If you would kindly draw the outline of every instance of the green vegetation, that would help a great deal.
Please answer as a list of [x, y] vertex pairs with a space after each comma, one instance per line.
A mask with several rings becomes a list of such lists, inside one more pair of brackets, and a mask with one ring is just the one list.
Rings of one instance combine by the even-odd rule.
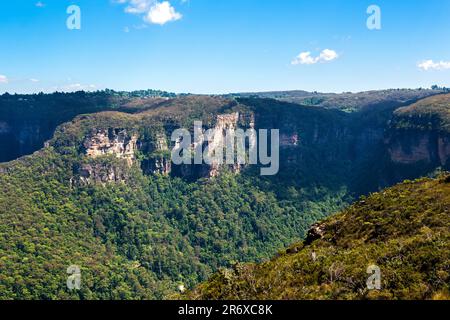
[[[413, 299], [450, 299], [450, 175], [446, 174], [437, 179], [421, 179], [414, 182], [407, 182], [381, 192], [370, 195], [339, 214], [320, 223], [305, 242], [294, 245], [274, 259], [260, 264], [237, 264], [231, 269], [223, 269], [206, 282], [187, 294], [184, 298], [205, 299]], [[367, 269], [369, 265], [377, 265], [381, 270], [381, 290], [368, 290], [366, 284], [368, 278]]]
[[[0, 128], [5, 130], [22, 121], [19, 128], [25, 123], [36, 121], [31, 127], [40, 128], [48, 121], [54, 121], [48, 128], [69, 120], [57, 128], [47, 146], [34, 154], [0, 166], [0, 299], [156, 299], [172, 297], [180, 284], [192, 289], [222, 267], [230, 268], [238, 262], [257, 262], [264, 261], [289, 244], [303, 239], [312, 224], [344, 208], [355, 198], [407, 178], [432, 173], [437, 166], [428, 163], [426, 169], [413, 163], [402, 171], [391, 163], [384, 143], [384, 133], [393, 115], [395, 102], [351, 113], [269, 99], [253, 98], [228, 99], [217, 97], [187, 95], [171, 99], [158, 92], [128, 93], [105, 92], [23, 96], [2, 95], [3, 110], [7, 124]], [[151, 169], [153, 163], [169, 158], [168, 150], [156, 150], [161, 138], [170, 144], [170, 134], [177, 127], [191, 128], [194, 120], [202, 120], [205, 127], [215, 126], [217, 115], [240, 112], [239, 126], [245, 127], [254, 120], [256, 128], [280, 129], [282, 144], [280, 154], [281, 164], [280, 173], [272, 177], [260, 177], [258, 167], [245, 168], [240, 175], [225, 171], [217, 178], [207, 179], [188, 178], [174, 170], [168, 175], [154, 174]], [[138, 137], [136, 159], [131, 167], [122, 159], [110, 154], [93, 159], [86, 155], [86, 139], [99, 131], [108, 133], [121, 132]], [[82, 272], [82, 290], [70, 291], [66, 288], [67, 268], [71, 265], [80, 265]], [[85, 182], [81, 179], [87, 165], [106, 177], [114, 170], [115, 179]], [[12, 128], [10, 133], [0, 135], [8, 141]], [[62, 112], [54, 112], [60, 103]], [[26, 131], [31, 137], [33, 130]]]
[[421, 100], [407, 107], [401, 108], [395, 112], [394, 125], [395, 129], [407, 129], [430, 130], [438, 130], [446, 133], [450, 133], [450, 94], [443, 95], [440, 95]]
[[76, 115], [105, 111], [117, 111], [129, 113], [135, 113], [147, 108], [151, 108], [176, 95], [153, 90], [139, 91], [127, 93], [108, 90], [95, 92], [86, 92], [82, 91], [73, 93], [36, 94], [32, 95], [6, 94], [0, 95], [0, 162], [10, 161], [24, 155], [30, 154], [42, 148], [45, 141], [51, 138], [56, 128], [63, 123], [72, 120]]
[[396, 108], [402, 105], [407, 105], [421, 99], [441, 93], [448, 92], [448, 88], [440, 88], [434, 85], [432, 89], [400, 89], [378, 90], [354, 93], [346, 92], [338, 94], [334, 93], [323, 93], [317, 92], [295, 91], [265, 92], [255, 93], [244, 93], [234, 94], [230, 96], [237, 97], [269, 98], [286, 102], [319, 107], [330, 109], [338, 109], [347, 112], [354, 112], [364, 109], [394, 107]]
[[[71, 186], [72, 168], [77, 165], [72, 154], [59, 155], [50, 147], [36, 154], [1, 167], [0, 184], [2, 190], [0, 199], [0, 299], [100, 299], [163, 298], [175, 291], [178, 283], [192, 287], [222, 266], [230, 266], [238, 261], [256, 261], [266, 258], [295, 239], [301, 239], [310, 223], [324, 214], [320, 211], [305, 217], [293, 207], [278, 203], [275, 194], [261, 191], [249, 177], [225, 173], [216, 179], [189, 183], [181, 179], [162, 176], [144, 176], [138, 168], [132, 168], [127, 183], [80, 186]], [[82, 291], [70, 292], [66, 287], [66, 268], [73, 264], [82, 266]]]
[[[137, 163], [128, 170], [118, 158], [107, 156], [92, 160], [84, 156], [83, 141], [94, 129], [125, 128], [129, 134], [138, 133], [142, 144], [151, 146], [156, 136], [155, 132], [169, 132], [176, 127], [190, 127], [195, 119], [203, 119], [205, 125], [213, 125], [217, 114], [238, 110], [244, 113], [255, 108], [264, 113], [267, 104], [249, 107], [230, 100], [206, 97], [187, 97], [164, 102], [134, 114], [107, 111], [90, 115], [82, 115], [58, 128], [48, 147], [33, 155], [0, 166], [0, 213], [1, 299], [82, 299], [163, 298], [174, 293], [179, 283], [191, 288], [221, 267], [232, 265], [238, 261], [259, 261], [267, 258], [293, 241], [303, 239], [310, 224], [343, 206], [346, 192], [333, 181], [319, 186], [314, 178], [315, 172], [304, 167], [297, 174], [306, 174], [293, 185], [288, 179], [276, 186], [276, 181], [262, 179], [250, 169], [239, 176], [225, 172], [216, 179], [190, 181], [175, 176], [145, 175]], [[81, 166], [86, 163], [97, 164], [102, 168], [113, 167], [124, 172], [125, 182], [100, 184], [78, 184], [77, 175]], [[73, 264], [81, 266], [84, 284], [81, 291], [71, 292], [66, 288], [66, 268]], [[292, 105], [279, 105], [288, 109], [278, 121], [282, 122], [293, 116], [314, 119], [316, 111]], [[325, 112], [313, 123], [331, 124], [333, 116]], [[150, 159], [156, 155], [150, 147], [137, 157], [143, 159]], [[267, 113], [261, 125], [269, 124], [270, 118]]]

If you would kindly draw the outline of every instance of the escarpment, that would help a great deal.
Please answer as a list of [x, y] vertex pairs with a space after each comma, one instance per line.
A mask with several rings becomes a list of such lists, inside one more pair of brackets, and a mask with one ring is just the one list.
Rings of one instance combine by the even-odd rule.
[[441, 95], [422, 100], [408, 107], [401, 108], [395, 112], [386, 142], [388, 146], [388, 150], [391, 160], [395, 163], [406, 165], [413, 165], [419, 163], [427, 165], [449, 167], [450, 149], [450, 95]]
[[236, 112], [218, 114], [213, 124], [209, 127], [204, 127], [197, 136], [197, 140], [193, 140], [190, 151], [194, 155], [198, 147], [205, 151], [205, 155], [211, 156], [212, 162], [199, 164], [184, 164], [174, 165], [170, 156], [179, 141], [171, 141], [170, 133], [162, 129], [164, 124], [158, 125], [148, 130], [149, 134], [142, 134], [142, 130], [147, 124], [136, 121], [135, 128], [121, 128], [113, 127], [93, 128], [87, 133], [83, 143], [83, 153], [84, 161], [77, 173], [83, 183], [98, 182], [102, 183], [124, 181], [127, 177], [127, 171], [132, 168], [139, 168], [145, 175], [152, 175], [159, 174], [176, 176], [189, 179], [207, 178], [216, 177], [226, 168], [235, 173], [239, 173], [242, 168], [242, 164], [225, 164], [213, 157], [217, 150], [226, 146], [226, 138], [228, 134], [234, 135], [237, 129], [254, 128], [254, 117]]
[[141, 161], [141, 168], [145, 174], [156, 174], [169, 175], [172, 169], [172, 165], [170, 157], [170, 151], [168, 142], [166, 135], [162, 133], [157, 133], [152, 141], [139, 141], [138, 149], [140, 153], [143, 157]]
[[[219, 146], [226, 145], [226, 135], [240, 129], [244, 130], [251, 129], [279, 130], [280, 169], [279, 180], [297, 179], [325, 184], [333, 180], [358, 195], [377, 190], [406, 179], [414, 178], [431, 172], [438, 167], [448, 168], [450, 155], [450, 132], [447, 120], [449, 95], [442, 95], [422, 100], [412, 106], [380, 112], [376, 110], [362, 111], [349, 114], [341, 111], [302, 106], [274, 100], [254, 99], [238, 99], [234, 101], [221, 98], [192, 96], [168, 100], [149, 110], [134, 114], [127, 114], [110, 112], [81, 116], [65, 126], [65, 130], [52, 142], [56, 146], [70, 145], [80, 153], [82, 160], [74, 170], [74, 180], [80, 180], [84, 183], [126, 181], [132, 170], [137, 169], [146, 175], [165, 175], [193, 181], [203, 178], [217, 177], [224, 170], [238, 174], [248, 167], [236, 161], [232, 164], [225, 164], [212, 158], [212, 162], [173, 164], [172, 153], [181, 140], [172, 141], [172, 133], [177, 129], [183, 128], [188, 130], [192, 137], [189, 149], [192, 159], [200, 151], [212, 157]], [[246, 136], [246, 147], [258, 141], [256, 137]], [[202, 121], [201, 132], [195, 134], [194, 123]], [[8, 130], [8, 126], [2, 125], [3, 131]], [[72, 135], [72, 142], [65, 141]], [[66, 153], [65, 147], [60, 151]], [[307, 183], [299, 180], [299, 184]]]
[[[212, 132], [208, 142], [208, 157], [214, 157], [213, 153], [217, 150], [221, 148], [223, 153], [223, 149], [226, 145], [226, 134], [235, 134], [236, 130], [238, 129], [239, 113], [235, 112], [237, 113], [218, 115], [216, 125], [212, 128]], [[213, 160], [207, 173], [209, 177], [219, 176], [221, 165], [217, 160]], [[236, 163], [236, 164], [228, 166], [233, 172], [237, 173], [241, 170], [241, 165]], [[204, 138], [202, 136], [202, 141]]]
[[94, 129], [89, 137], [85, 140], [84, 145], [86, 149], [86, 154], [88, 157], [95, 158], [106, 155], [113, 155], [120, 159], [125, 159], [127, 163], [130, 167], [134, 163], [137, 150], [137, 140], [138, 138], [136, 134], [129, 134], [126, 129], [109, 128], [108, 130], [100, 129]]
[[126, 180], [128, 175], [127, 171], [136, 163], [137, 142], [138, 138], [137, 134], [131, 134], [125, 129], [114, 128], [102, 129], [93, 128], [83, 143], [84, 153], [87, 159], [82, 164], [78, 171], [80, 181], [85, 184], [93, 182], [98, 183], [118, 182]]

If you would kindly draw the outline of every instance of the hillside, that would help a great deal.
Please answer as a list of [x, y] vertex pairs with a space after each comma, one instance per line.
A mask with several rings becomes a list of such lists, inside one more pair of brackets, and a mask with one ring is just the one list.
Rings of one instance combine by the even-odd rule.
[[[306, 106], [271, 99], [251, 98], [228, 99], [221, 97], [202, 96], [156, 97], [150, 96], [108, 92], [87, 94], [82, 92], [59, 97], [57, 101], [76, 100], [77, 94], [88, 107], [84, 113], [58, 126], [45, 147], [31, 155], [0, 165], [0, 299], [156, 299], [171, 296], [181, 284], [189, 289], [208, 278], [221, 267], [229, 268], [238, 262], [259, 262], [272, 257], [278, 250], [303, 239], [312, 224], [344, 208], [356, 198], [406, 179], [429, 175], [450, 164], [432, 161], [435, 150], [432, 144], [425, 144], [424, 159], [413, 153], [409, 162], [402, 162], [392, 150], [400, 150], [409, 156], [408, 143], [423, 145], [415, 128], [408, 140], [392, 140], [398, 132], [394, 120], [396, 107], [363, 109], [353, 113], [313, 106]], [[170, 139], [172, 130], [183, 127], [191, 131], [195, 120], [202, 120], [204, 127], [221, 136], [225, 128], [280, 129], [280, 172], [274, 176], [260, 177], [259, 166], [175, 165], [170, 160], [170, 151], [176, 143]], [[84, 284], [79, 292], [66, 289], [67, 268], [72, 265], [80, 265]], [[41, 116], [51, 113], [54, 103], [47, 108], [40, 104]], [[23, 102], [28, 117], [32, 119], [31, 106]], [[62, 110], [76, 113], [78, 108], [66, 105]], [[431, 137], [442, 131], [438, 126], [430, 129]], [[450, 156], [444, 142], [441, 155]], [[36, 98], [52, 101], [52, 95], [45, 96]], [[450, 99], [449, 95], [441, 95], [446, 102]], [[101, 112], [89, 113], [89, 107]]]
[[10, 161], [32, 153], [42, 148], [45, 142], [51, 138], [57, 126], [71, 120], [77, 115], [105, 111], [118, 111], [130, 113], [137, 112], [145, 108], [149, 108], [169, 98], [176, 97], [170, 93], [152, 90], [129, 92], [117, 92], [110, 90], [95, 92], [86, 92], [42, 94], [27, 95], [13, 94], [6, 94], [0, 95], [0, 162]]
[[[239, 111], [242, 127], [246, 123], [248, 108], [229, 100], [206, 97], [186, 97], [164, 102], [158, 107], [135, 113], [105, 112], [81, 116], [59, 127], [45, 148], [34, 154], [0, 166], [0, 299], [161, 299], [176, 291], [180, 284], [190, 287], [205, 279], [221, 266], [230, 266], [237, 261], [257, 261], [269, 257], [280, 248], [303, 236], [309, 225], [324, 215], [327, 210], [336, 210], [343, 205], [343, 191], [330, 189], [325, 185], [319, 190], [308, 187], [309, 181], [302, 182], [306, 187], [300, 204], [294, 205], [295, 199], [284, 198], [282, 202], [274, 191], [275, 186], [249, 171], [240, 175], [226, 170], [217, 178], [209, 178], [213, 168], [205, 167], [192, 173], [190, 168], [165, 167], [170, 135], [164, 135], [177, 127], [185, 125], [189, 128], [194, 119], [203, 119], [206, 126], [214, 128], [220, 124], [218, 115]], [[81, 266], [84, 284], [79, 292], [66, 289], [67, 268], [71, 265]], [[280, 121], [294, 112], [299, 116], [322, 119], [323, 127], [333, 120], [332, 116], [294, 106]], [[304, 208], [310, 208], [310, 214], [303, 216]]]
[[396, 119], [395, 124], [397, 129], [416, 129], [429, 130], [438, 129], [442, 132], [450, 133], [450, 94], [438, 95], [424, 99], [406, 107], [400, 108], [395, 112]]
[[392, 165], [389, 169], [385, 168], [379, 170], [390, 171], [392, 176], [409, 175], [412, 168], [422, 176], [434, 168], [441, 167], [448, 170], [450, 166], [450, 94], [445, 94], [423, 99], [409, 106], [400, 108], [395, 111], [390, 121], [390, 125], [386, 131], [385, 140], [389, 157], [392, 161]]
[[[189, 293], [185, 298], [204, 299], [339, 299], [450, 299], [450, 175], [446, 174], [437, 179], [424, 179], [404, 183], [362, 199], [344, 211], [315, 225], [304, 242], [294, 245], [274, 259], [260, 264], [236, 264], [233, 269], [224, 269]], [[369, 275], [366, 270], [369, 265], [377, 265], [381, 271], [381, 290], [368, 290], [366, 284]]]
[[362, 109], [379, 108], [390, 108], [402, 105], [408, 105], [418, 100], [445, 92], [445, 90], [438, 89], [434, 90], [424, 89], [391, 89], [387, 90], [376, 90], [356, 93], [346, 92], [338, 94], [334, 93], [309, 92], [305, 91], [290, 91], [268, 92], [244, 93], [231, 94], [235, 97], [253, 97], [274, 99], [287, 102], [320, 107], [331, 109], [337, 109], [348, 112], [354, 112]]
[[[130, 92], [119, 92], [108, 90], [93, 92], [57, 93], [49, 94], [19, 95], [4, 94], [0, 96], [0, 162], [10, 161], [25, 155], [31, 154], [44, 146], [44, 142], [50, 139], [57, 127], [79, 115], [105, 111], [116, 111], [128, 113], [134, 113], [155, 108], [169, 99], [173, 100], [178, 96], [172, 93], [156, 90], [145, 90]], [[410, 104], [420, 99], [441, 93], [441, 90], [406, 90], [387, 90], [352, 93], [335, 94], [300, 91], [230, 94], [226, 98], [247, 98], [274, 99], [285, 102], [331, 109], [337, 109], [347, 111], [357, 111], [363, 109], [373, 108], [379, 110], [396, 108]], [[184, 97], [189, 95], [178, 95]]]

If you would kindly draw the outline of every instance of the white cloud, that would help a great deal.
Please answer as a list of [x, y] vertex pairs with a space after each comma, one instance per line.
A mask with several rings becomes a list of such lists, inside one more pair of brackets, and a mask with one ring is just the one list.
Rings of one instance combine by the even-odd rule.
[[40, 1], [36, 3], [35, 6], [41, 8], [45, 7], [45, 4], [42, 2]]
[[125, 12], [132, 14], [142, 15], [145, 22], [155, 24], [163, 25], [169, 22], [179, 20], [182, 18], [182, 15], [176, 11], [169, 1], [164, 1], [160, 2], [156, 0], [118, 0], [115, 2], [122, 4], [128, 4], [125, 8]]
[[0, 85], [1, 83], [5, 83], [5, 84], [9, 82], [8, 78], [6, 76], [2, 75], [0, 75]]
[[326, 61], [330, 61], [334, 60], [338, 58], [338, 55], [334, 50], [326, 49], [322, 51], [319, 57], [319, 60]]
[[34, 78], [30, 78], [29, 81], [36, 83], [40, 81], [39, 80]]
[[443, 61], [435, 62], [432, 60], [426, 60], [424, 61], [419, 63], [418, 65], [419, 69], [426, 71], [433, 70], [445, 70], [450, 69], [450, 61]]
[[147, 21], [151, 23], [162, 25], [166, 24], [167, 22], [174, 21], [178, 20], [182, 18], [181, 14], [175, 11], [175, 10], [168, 1], [163, 1], [165, 2], [157, 3], [153, 6], [152, 6], [145, 19]]
[[334, 50], [328, 49], [324, 49], [320, 54], [319, 56], [313, 57], [309, 51], [305, 52], [301, 52], [291, 63], [293, 65], [300, 65], [298, 64], [306, 65], [310, 65], [315, 64], [321, 62], [329, 62], [334, 60], [338, 58], [339, 56]]
[[292, 61], [292, 65], [305, 64], [309, 65], [310, 64], [314, 64], [318, 62], [318, 58], [314, 58], [311, 56], [311, 52], [302, 52]]

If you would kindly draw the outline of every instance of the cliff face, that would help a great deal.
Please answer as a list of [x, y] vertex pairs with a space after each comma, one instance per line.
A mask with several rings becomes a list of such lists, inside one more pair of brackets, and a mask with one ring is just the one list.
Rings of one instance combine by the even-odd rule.
[[126, 129], [119, 129], [111, 128], [107, 130], [101, 129], [94, 129], [90, 137], [85, 140], [84, 145], [86, 152], [85, 152], [87, 156], [94, 159], [101, 156], [109, 155], [113, 155], [120, 159], [124, 159], [130, 168], [135, 161], [135, 157], [137, 150], [137, 144], [138, 136], [134, 134], [130, 135]]
[[396, 164], [407, 165], [413, 165], [421, 163], [426, 165], [448, 167], [448, 161], [450, 157], [450, 136], [446, 134], [435, 132], [425, 132], [408, 130], [403, 132], [398, 132], [393, 136], [389, 137], [387, 141], [387, 146], [391, 161]]
[[398, 109], [395, 113], [386, 142], [391, 160], [395, 163], [409, 165], [421, 163], [437, 166], [447, 166], [450, 155], [450, 127], [448, 126], [450, 117], [450, 95], [441, 95], [420, 101], [408, 107]]
[[122, 162], [117, 162], [113, 163], [104, 161], [106, 162], [94, 162], [82, 165], [82, 168], [78, 171], [79, 177], [77, 180], [73, 178], [71, 182], [74, 184], [81, 183], [82, 185], [86, 185], [94, 183], [97, 184], [105, 184], [113, 182], [115, 183], [124, 182], [128, 179], [129, 175], [129, 168]]
[[109, 129], [93, 129], [88, 137], [84, 141], [83, 146], [85, 149], [85, 154], [88, 161], [82, 164], [78, 170], [79, 180], [82, 184], [97, 183], [122, 182], [126, 180], [128, 175], [128, 169], [132, 167], [136, 162], [137, 142], [138, 136], [135, 134], [129, 134], [126, 129], [117, 129], [111, 128]]
[[414, 164], [420, 162], [430, 163], [436, 161], [436, 150], [437, 144], [436, 138], [429, 133], [413, 132], [406, 132], [401, 134], [397, 133], [394, 137], [390, 137], [387, 141], [388, 151], [391, 159], [394, 163], [403, 164]]
[[446, 165], [447, 164], [449, 159], [450, 159], [450, 136], [442, 136], [438, 138], [438, 152], [440, 161], [442, 165]]
[[280, 139], [280, 147], [297, 147], [299, 144], [299, 137], [298, 133], [293, 133], [289, 134], [281, 134]]
[[142, 139], [138, 141], [138, 149], [141, 153], [149, 156], [145, 157], [141, 162], [141, 168], [145, 174], [156, 174], [169, 175], [172, 171], [172, 163], [169, 156], [169, 148], [166, 135], [162, 133], [156, 133], [154, 140], [148, 141], [142, 141]]
[[[135, 133], [131, 134], [127, 129], [119, 128], [109, 128], [107, 129], [93, 129], [83, 143], [84, 153], [89, 163], [82, 165], [80, 173], [82, 181], [86, 183], [92, 181], [101, 183], [123, 181], [126, 167], [130, 168], [137, 163], [145, 174], [156, 174], [171, 175], [195, 179], [203, 177], [217, 177], [222, 169], [228, 167], [232, 172], [239, 173], [242, 165], [226, 165], [214, 160], [211, 164], [173, 166], [170, 155], [172, 146], [168, 144], [169, 139], [164, 132], [155, 134], [150, 138], [141, 136]], [[192, 152], [200, 144], [208, 146], [208, 155], [213, 157], [215, 151], [226, 144], [226, 133], [234, 133], [239, 127], [239, 123], [245, 124], [246, 127], [254, 127], [254, 118], [241, 115], [236, 111], [235, 113], [217, 115], [215, 123], [211, 128], [203, 128], [198, 141], [192, 141]], [[136, 159], [138, 154], [143, 155], [141, 160]], [[206, 130], [210, 130], [210, 135], [206, 138]], [[111, 162], [111, 157], [117, 160]]]
[[[172, 167], [173, 171], [173, 175], [190, 179], [207, 178], [217, 177], [223, 169], [227, 169], [234, 173], [239, 173], [242, 169], [243, 165], [236, 163], [232, 165], [221, 163], [214, 157], [217, 151], [226, 146], [226, 138], [227, 134], [234, 135], [237, 129], [255, 129], [255, 118], [253, 114], [245, 114], [237, 112], [220, 114], [215, 117], [214, 124], [208, 127], [201, 128], [201, 132], [197, 132], [197, 140], [193, 140], [191, 151], [193, 154], [201, 144], [203, 152], [208, 148], [206, 153], [211, 160], [211, 163], [207, 164], [178, 165]], [[256, 142], [248, 140], [248, 145]], [[223, 156], [226, 156], [225, 149], [223, 149]], [[235, 156], [236, 158], [236, 149]]]
[[[207, 145], [210, 157], [218, 146], [224, 144], [227, 132], [239, 129], [280, 129], [280, 172], [277, 178], [283, 183], [292, 179], [304, 185], [317, 183], [323, 185], [338, 183], [357, 195], [368, 193], [404, 180], [417, 177], [432, 172], [436, 167], [443, 166], [447, 168], [450, 156], [450, 133], [442, 122], [448, 109], [449, 94], [439, 98], [434, 97], [417, 111], [417, 106], [396, 110], [387, 108], [362, 111], [349, 114], [340, 111], [301, 106], [274, 100], [252, 99], [240, 99], [233, 101], [210, 97], [189, 97], [176, 99], [142, 114], [105, 113], [98, 116], [93, 115], [76, 119], [72, 125], [76, 127], [73, 131], [86, 130], [83, 134], [86, 138], [81, 142], [86, 160], [80, 168], [80, 174], [85, 181], [122, 181], [126, 179], [125, 170], [132, 167], [140, 168], [146, 175], [160, 174], [181, 177], [188, 180], [215, 177], [225, 168], [237, 174], [243, 170], [242, 165], [225, 165], [214, 161], [209, 164], [193, 165], [174, 165], [171, 160], [171, 151], [175, 145], [171, 140], [171, 133], [178, 128], [188, 128], [193, 136], [193, 121], [203, 120], [203, 127], [198, 141], [192, 141], [191, 151], [196, 150], [200, 143], [204, 149]], [[203, 142], [207, 129], [211, 132], [207, 142]], [[0, 128], [5, 133], [9, 128], [4, 123]], [[444, 106], [437, 110], [433, 109], [440, 103]]]
[[[212, 134], [208, 141], [208, 156], [213, 157], [215, 151], [226, 146], [226, 136], [227, 132], [233, 135], [238, 127], [239, 113], [234, 113], [232, 114], [225, 114], [217, 116], [217, 121], [216, 125], [212, 129]], [[214, 177], [219, 175], [221, 166], [217, 161], [213, 161], [209, 167], [209, 170], [207, 170], [207, 175], [210, 177]], [[234, 172], [237, 173], [240, 171], [241, 167], [239, 164], [227, 166]]]
[[0, 121], [0, 162], [8, 161], [19, 157], [23, 155], [30, 154], [43, 147], [43, 141], [51, 137], [51, 130], [47, 130], [38, 124], [32, 121], [25, 123], [11, 123], [7, 121]]

